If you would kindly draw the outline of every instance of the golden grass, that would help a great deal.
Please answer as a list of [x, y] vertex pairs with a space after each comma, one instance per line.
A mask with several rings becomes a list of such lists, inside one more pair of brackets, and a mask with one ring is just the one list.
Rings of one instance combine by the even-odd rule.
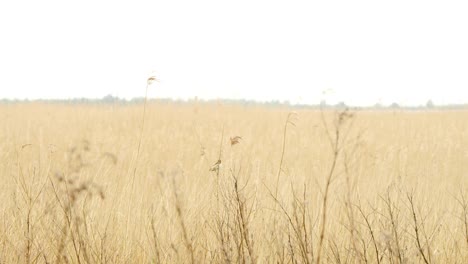
[[47, 105], [31, 103], [0, 106], [0, 263], [297, 263], [468, 263], [468, 111], [399, 112], [359, 111], [339, 126], [339, 145], [335, 145], [337, 114], [332, 111], [298, 110], [291, 121], [291, 109], [202, 104], [184, 105], [148, 103], [142, 134], [142, 105], [116, 106]]

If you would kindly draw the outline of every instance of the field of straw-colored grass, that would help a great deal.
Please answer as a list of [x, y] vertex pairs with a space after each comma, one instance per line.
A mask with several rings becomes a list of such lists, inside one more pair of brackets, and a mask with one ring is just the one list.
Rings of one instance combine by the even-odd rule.
[[371, 111], [297, 110], [293, 113], [287, 108], [248, 107], [210, 104], [174, 104], [148, 103], [142, 130], [143, 105], [68, 105], [31, 103], [0, 105], [0, 263], [458, 263], [468, 263], [468, 111], [425, 112]]

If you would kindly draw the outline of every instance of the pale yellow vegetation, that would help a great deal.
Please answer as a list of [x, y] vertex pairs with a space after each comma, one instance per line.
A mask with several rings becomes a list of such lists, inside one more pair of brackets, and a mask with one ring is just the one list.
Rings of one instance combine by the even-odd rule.
[[381, 111], [321, 112], [317, 110], [292, 110], [287, 108], [247, 107], [216, 104], [168, 104], [148, 102], [143, 130], [141, 132], [143, 105], [102, 105], [16, 104], [0, 106], [0, 263], [395, 263], [468, 263], [468, 111], [423, 112]]

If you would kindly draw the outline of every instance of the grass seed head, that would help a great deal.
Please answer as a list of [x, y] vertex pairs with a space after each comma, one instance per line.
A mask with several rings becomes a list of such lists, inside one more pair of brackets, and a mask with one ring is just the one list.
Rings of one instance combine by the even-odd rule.
[[219, 169], [221, 165], [222, 161], [221, 163], [221, 160], [218, 160], [215, 164], [214, 163], [210, 169], [210, 171], [214, 171], [215, 172], [219, 171]]
[[237, 144], [241, 142], [239, 141], [243, 138], [239, 136], [233, 136], [235, 137], [231, 137], [230, 140], [231, 146]]
[[154, 82], [158, 82], [159, 81], [156, 77], [156, 76], [153, 75], [151, 76], [147, 79], [147, 84], [150, 85], [154, 83]]

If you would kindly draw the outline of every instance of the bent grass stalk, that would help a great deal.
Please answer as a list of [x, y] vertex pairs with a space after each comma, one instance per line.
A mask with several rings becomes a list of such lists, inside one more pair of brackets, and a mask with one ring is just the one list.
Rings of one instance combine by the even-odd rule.
[[128, 228], [131, 214], [131, 208], [133, 208], [134, 201], [135, 197], [134, 192], [134, 185], [138, 166], [138, 162], [140, 154], [143, 135], [146, 117], [147, 100], [148, 94], [148, 90], [152, 83], [159, 80], [154, 76], [150, 76], [147, 80], [144, 99], [143, 112], [140, 130], [140, 135], [138, 141], [137, 151], [135, 159], [135, 164], [134, 166], [132, 178], [130, 192], [131, 197], [128, 209], [128, 213], [126, 223], [126, 235], [128, 238]]

